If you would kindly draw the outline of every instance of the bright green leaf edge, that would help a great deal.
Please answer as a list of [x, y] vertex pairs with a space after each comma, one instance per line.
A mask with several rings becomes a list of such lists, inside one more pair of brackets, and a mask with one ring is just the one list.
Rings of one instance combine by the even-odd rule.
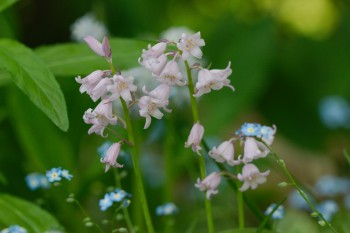
[[58, 83], [50, 70], [38, 56], [33, 51], [21, 44], [15, 41], [7, 39], [2, 39], [0, 42], [0, 70], [6, 70], [11, 74], [11, 78], [14, 82], [30, 99], [36, 106], [40, 109], [63, 131], [67, 131], [69, 127], [69, 123], [66, 106], [63, 94]]
[[0, 12], [1, 12], [12, 5], [19, 0], [1, 0], [0, 3]]
[[[35, 51], [42, 60], [43, 60], [56, 76], [75, 77], [79, 75], [86, 75], [96, 70], [105, 69], [109, 69], [109, 66], [103, 57], [97, 55], [84, 43], [65, 43], [67, 44], [62, 44], [38, 47]], [[144, 41], [135, 39], [117, 38], [113, 38], [109, 39], [112, 50], [112, 58], [114, 66], [118, 70], [124, 70], [139, 66], [138, 59], [142, 53], [142, 49], [145, 49], [149, 43], [149, 41]]]
[[0, 194], [0, 226], [6, 227], [16, 224], [21, 226], [27, 229], [29, 233], [41, 233], [52, 230], [62, 230], [62, 227], [54, 217], [47, 212], [36, 205], [29, 202], [13, 196], [6, 194]]

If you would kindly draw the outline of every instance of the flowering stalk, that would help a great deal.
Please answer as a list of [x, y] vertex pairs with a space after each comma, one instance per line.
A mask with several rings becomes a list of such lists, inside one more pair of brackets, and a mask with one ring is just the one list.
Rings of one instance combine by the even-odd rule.
[[[122, 208], [122, 209], [124, 216], [125, 221], [130, 233], [135, 233], [134, 227], [131, 220], [129, 213], [128, 208]], [[122, 187], [119, 174], [117, 169], [113, 169], [116, 184], [121, 190], [122, 188]]]
[[338, 233], [337, 232], [333, 227], [323, 216], [316, 208], [311, 202], [305, 193], [299, 186], [296, 182], [291, 174], [287, 168], [283, 160], [279, 158], [277, 154], [273, 151], [272, 150], [270, 146], [262, 140], [258, 139], [261, 142], [268, 148], [270, 153], [275, 159], [278, 164], [282, 169], [290, 181], [292, 186], [294, 186], [303, 199], [304, 199], [314, 213], [316, 213], [315, 216], [316, 217], [320, 217], [323, 223], [328, 226], [330, 230], [334, 233]]
[[[193, 115], [194, 122], [197, 123], [199, 122], [198, 106], [196, 100], [194, 96], [194, 88], [191, 71], [189, 65], [187, 61], [185, 61], [186, 71], [187, 71], [188, 83], [188, 90], [189, 90], [191, 106]], [[214, 226], [212, 213], [211, 202], [206, 197], [205, 200], [205, 204], [207, 219], [208, 229], [209, 233], [214, 233]], [[199, 156], [199, 160], [200, 174], [202, 180], [206, 177], [206, 173], [204, 157], [203, 156]]]
[[242, 192], [238, 190], [236, 194], [237, 196], [238, 213], [238, 219], [239, 229], [244, 229], [244, 205], [243, 196], [243, 192]]
[[138, 192], [138, 194], [140, 198], [140, 203], [143, 210], [143, 212], [147, 228], [149, 233], [153, 233], [154, 231], [153, 225], [151, 219], [149, 210], [147, 202], [143, 185], [142, 180], [142, 176], [139, 161], [139, 149], [137, 145], [135, 143], [129, 111], [129, 110], [126, 103], [124, 99], [120, 97], [120, 99], [124, 113], [124, 116], [127, 127], [128, 138], [129, 142], [133, 145], [132, 148], [132, 160], [134, 168], [135, 176], [135, 181], [137, 186]]

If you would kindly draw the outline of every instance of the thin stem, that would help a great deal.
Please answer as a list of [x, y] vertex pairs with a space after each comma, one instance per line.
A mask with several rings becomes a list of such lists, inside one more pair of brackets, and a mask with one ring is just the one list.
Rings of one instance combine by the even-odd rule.
[[295, 180], [287, 168], [283, 160], [280, 159], [277, 154], [273, 151], [272, 150], [270, 146], [266, 144], [263, 140], [258, 140], [261, 142], [269, 149], [270, 153], [276, 160], [276, 161], [280, 166], [281, 167], [293, 186], [297, 189], [298, 192], [301, 196], [307, 203], [314, 213], [316, 213], [318, 217], [320, 217], [324, 223], [328, 226], [333, 233], [337, 233], [337, 232], [333, 227], [323, 216], [316, 208], [311, 202], [305, 193], [296, 182]]
[[193, 118], [195, 122], [199, 122], [198, 106], [196, 100], [194, 96], [194, 88], [191, 71], [189, 67], [189, 65], [187, 61], [185, 61], [186, 71], [187, 71], [188, 83], [188, 88], [190, 96], [190, 100], [192, 108]]
[[244, 212], [243, 193], [239, 191], [237, 191], [237, 197], [238, 213], [238, 217], [239, 229], [244, 229], [244, 224], [245, 220], [244, 219]]
[[[191, 71], [189, 65], [187, 61], [185, 61], [186, 71], [187, 71], [188, 83], [188, 88], [190, 96], [190, 99], [192, 110], [194, 122], [199, 122], [198, 106], [196, 100], [194, 96], [194, 88]], [[208, 228], [209, 233], [214, 233], [214, 224], [213, 220], [211, 202], [206, 197], [205, 200], [205, 204], [207, 220]], [[203, 156], [199, 156], [199, 160], [200, 174], [202, 180], [206, 177], [206, 173], [204, 157]]]
[[[131, 220], [128, 209], [123, 207], [122, 209], [124, 216], [125, 221], [130, 233], [135, 233], [134, 227]], [[115, 181], [117, 186], [118, 187], [122, 189], [122, 187], [120, 177], [117, 169], [113, 169]]]
[[[74, 198], [74, 201], [78, 207], [85, 216], [86, 218], [90, 218], [86, 211], [85, 210], [81, 205], [79, 201]], [[98, 224], [94, 222], [92, 222], [94, 226], [98, 229], [99, 232], [104, 233], [104, 232]]]
[[154, 229], [151, 218], [146, 198], [145, 192], [142, 181], [142, 177], [141, 170], [139, 162], [139, 148], [137, 144], [135, 142], [134, 136], [132, 128], [131, 119], [127, 105], [123, 98], [119, 97], [123, 108], [125, 121], [126, 121], [128, 136], [129, 141], [134, 145], [131, 147], [132, 159], [133, 164], [134, 168], [135, 181], [137, 186], [139, 198], [140, 198], [140, 203], [143, 210], [144, 217], [148, 231], [148, 233], [153, 233]]
[[[260, 212], [258, 208], [251, 200], [252, 199], [248, 199], [244, 193], [242, 193], [243, 199], [246, 204], [248, 207], [254, 214], [259, 220], [264, 220], [264, 215]], [[232, 174], [229, 172], [228, 171], [224, 164], [216, 162], [215, 163], [224, 175], [226, 175], [233, 178], [237, 178], [236, 177], [232, 177]], [[227, 181], [229, 185], [234, 191], [238, 192], [237, 184], [235, 183], [234, 179], [228, 179]], [[211, 150], [210, 149], [206, 141], [204, 140], [202, 140], [202, 144], [204, 149], [207, 153]], [[270, 227], [269, 223], [267, 223], [268, 227]]]
[[[83, 214], [84, 216], [85, 214], [85, 218], [91, 219], [87, 212], [86, 211], [83, 207], [77, 199], [76, 201], [74, 194], [68, 190], [68, 188], [64, 185], [62, 185], [64, 189], [67, 193], [68, 195], [72, 195], [73, 201], [68, 201], [70, 202], [74, 202], [78, 207]], [[105, 233], [99, 225], [100, 224], [94, 223], [96, 222], [91, 221], [96, 228], [97, 228], [99, 232], [104, 233]]]

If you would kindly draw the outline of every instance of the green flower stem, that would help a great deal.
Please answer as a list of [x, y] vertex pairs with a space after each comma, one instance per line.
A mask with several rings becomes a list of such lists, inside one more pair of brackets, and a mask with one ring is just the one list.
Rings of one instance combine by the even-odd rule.
[[131, 119], [127, 105], [123, 98], [119, 97], [123, 108], [124, 113], [124, 117], [126, 122], [128, 137], [129, 142], [133, 145], [131, 148], [133, 167], [134, 165], [135, 179], [136, 183], [140, 200], [140, 203], [143, 211], [144, 217], [148, 231], [148, 233], [154, 233], [154, 229], [151, 218], [146, 198], [145, 192], [142, 181], [142, 176], [139, 161], [139, 149], [135, 141], [132, 128]]
[[[249, 199], [247, 197], [244, 193], [242, 193], [243, 199], [245, 203], [253, 214], [257, 217], [256, 218], [262, 221], [265, 217], [261, 212], [257, 206]], [[237, 185], [233, 179], [228, 179], [226, 180], [229, 185], [234, 191], [238, 192], [238, 190]], [[223, 163], [221, 163], [215, 162], [215, 163], [221, 171], [230, 173], [229, 172], [228, 170]], [[206, 141], [204, 140], [202, 140], [202, 144], [204, 149], [207, 153], [211, 150], [210, 149]], [[268, 228], [270, 227], [269, 223], [267, 223]]]
[[[129, 213], [128, 208], [122, 208], [122, 209], [124, 216], [125, 221], [130, 233], [135, 233], [134, 227], [131, 220]], [[122, 187], [119, 173], [117, 169], [113, 169], [115, 181], [118, 188], [122, 189]]]
[[290, 181], [292, 186], [294, 186], [297, 190], [298, 192], [301, 196], [307, 203], [312, 210], [313, 212], [317, 214], [317, 217], [320, 217], [322, 220], [329, 228], [333, 233], [337, 233], [337, 232], [333, 227], [323, 216], [310, 201], [305, 193], [296, 182], [295, 180], [287, 168], [284, 161], [279, 158], [277, 154], [273, 151], [272, 150], [270, 146], [266, 144], [263, 140], [258, 140], [261, 142], [269, 149], [270, 153], [275, 159], [278, 164], [283, 170], [286, 175]]
[[237, 198], [238, 214], [238, 219], [239, 229], [244, 229], [244, 224], [245, 220], [244, 215], [244, 210], [243, 193], [241, 191], [237, 191], [236, 196], [237, 194]]
[[185, 61], [186, 71], [187, 71], [188, 83], [188, 88], [190, 95], [190, 100], [192, 108], [193, 118], [195, 122], [199, 122], [198, 106], [195, 97], [193, 96], [194, 94], [194, 88], [191, 71], [189, 67], [189, 65], [187, 61]]
[[[87, 218], [91, 219], [85, 210], [82, 206], [79, 201], [74, 198], [74, 202], [85, 216]], [[96, 223], [92, 222], [95, 227], [96, 227], [99, 232], [104, 233], [105, 233], [100, 226]]]
[[[195, 123], [200, 121], [199, 120], [198, 107], [196, 100], [194, 96], [194, 88], [191, 71], [189, 65], [187, 61], [185, 61], [186, 71], [187, 71], [188, 83], [188, 88], [190, 96], [190, 100], [192, 109], [193, 117]], [[214, 233], [214, 224], [213, 220], [211, 202], [206, 197], [205, 200], [205, 204], [207, 220], [208, 228], [208, 232], [210, 233]], [[204, 157], [203, 156], [199, 156], [199, 160], [200, 174], [202, 180], [206, 177], [206, 173]]]

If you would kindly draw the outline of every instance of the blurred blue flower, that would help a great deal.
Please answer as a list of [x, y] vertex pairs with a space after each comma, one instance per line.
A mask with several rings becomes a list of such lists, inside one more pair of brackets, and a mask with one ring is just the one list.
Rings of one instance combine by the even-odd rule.
[[105, 141], [107, 142], [104, 142], [101, 146], [97, 148], [97, 151], [100, 157], [102, 158], [106, 157], [108, 149], [109, 149], [112, 144], [113, 143], [109, 141]]
[[28, 233], [28, 231], [24, 228], [18, 225], [12, 225], [7, 228], [2, 230], [0, 233]]
[[46, 176], [42, 174], [38, 173], [29, 173], [25, 178], [26, 183], [29, 189], [33, 191], [40, 188], [46, 189], [50, 187], [50, 184]]
[[120, 202], [126, 197], [130, 195], [131, 194], [129, 194], [123, 190], [119, 189], [114, 190], [116, 191], [110, 193], [111, 198], [113, 202]]
[[314, 187], [315, 193], [320, 194], [318, 195], [332, 197], [338, 195], [343, 195], [349, 192], [350, 192], [350, 179], [342, 177], [338, 177], [333, 175], [324, 175], [319, 178], [316, 183]]
[[117, 203], [122, 202], [121, 206], [125, 208], [126, 208], [130, 205], [131, 201], [128, 199], [125, 198], [131, 198], [132, 195], [121, 189], [117, 188], [115, 191], [105, 194], [104, 198], [99, 201], [100, 208], [103, 212], [104, 211], [114, 204], [112, 203], [119, 202]]
[[68, 170], [63, 169], [60, 167], [57, 168], [53, 168], [50, 170], [46, 172], [46, 176], [51, 184], [52, 182], [61, 181], [63, 177], [64, 178], [68, 180], [72, 180], [70, 179], [74, 176], [70, 174]]
[[331, 200], [327, 200], [317, 205], [316, 208], [323, 216], [327, 221], [331, 221], [333, 216], [339, 209], [338, 205], [335, 201]]
[[[285, 214], [285, 210], [283, 205], [280, 205], [273, 213], [271, 217], [271, 219], [276, 220], [278, 220], [283, 219], [283, 218]], [[273, 202], [266, 210], [264, 214], [267, 215], [269, 215], [273, 210], [276, 206], [275, 202], [274, 204]]]
[[49, 182], [61, 181], [59, 180], [63, 179], [61, 177], [61, 168], [52, 168], [52, 169], [46, 172], [46, 177], [48, 178]]
[[321, 100], [319, 104], [319, 111], [320, 117], [325, 126], [332, 129], [342, 127], [350, 128], [350, 106], [349, 104], [343, 97], [339, 96], [328, 96]]
[[[297, 190], [293, 190], [289, 195], [288, 202], [289, 205], [294, 208], [298, 209], [309, 210], [310, 208], [306, 201], [303, 198], [299, 193]], [[307, 193], [304, 194], [307, 196], [311, 203], [315, 203], [314, 199]]]
[[64, 178], [68, 180], [71, 180], [73, 176], [73, 175], [70, 174], [68, 170], [63, 169], [62, 171], [61, 169], [61, 176]]
[[105, 194], [104, 198], [99, 201], [99, 204], [101, 211], [106, 211], [104, 210], [108, 209], [111, 205], [112, 207], [113, 201], [110, 194]]
[[256, 123], [244, 123], [239, 130], [236, 131], [237, 136], [238, 135], [249, 136], [260, 136], [260, 131], [261, 125]]
[[169, 202], [157, 207], [156, 210], [156, 214], [159, 216], [163, 216], [172, 215], [178, 212], [178, 209], [175, 204]]

